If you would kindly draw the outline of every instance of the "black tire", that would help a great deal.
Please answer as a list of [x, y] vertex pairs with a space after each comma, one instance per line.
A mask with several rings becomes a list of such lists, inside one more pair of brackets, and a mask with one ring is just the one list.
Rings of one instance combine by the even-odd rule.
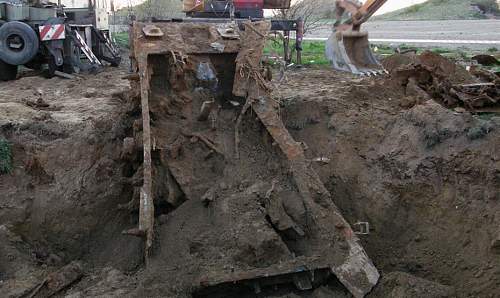
[[14, 65], [22, 65], [33, 59], [39, 50], [39, 40], [35, 31], [28, 25], [24, 23], [16, 21], [6, 23], [0, 27], [0, 59], [9, 64]]
[[9, 64], [6, 63], [1, 60], [0, 61], [0, 81], [4, 81], [15, 80], [17, 76], [17, 74], [18, 66]]

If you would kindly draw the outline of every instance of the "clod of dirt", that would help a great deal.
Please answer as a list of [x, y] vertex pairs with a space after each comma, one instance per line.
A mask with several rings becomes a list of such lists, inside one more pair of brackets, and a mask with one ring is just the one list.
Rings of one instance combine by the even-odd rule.
[[84, 92], [84, 96], [87, 98], [91, 98], [96, 96], [97, 94], [97, 90], [94, 88], [89, 88]]
[[476, 77], [482, 82], [489, 82], [493, 83], [498, 80], [500, 80], [500, 78], [495, 74], [482, 68], [477, 66], [478, 65], [474, 65], [470, 67], [470, 73]]
[[412, 64], [415, 65], [421, 65], [431, 69], [434, 74], [441, 77], [446, 77], [450, 82], [455, 84], [466, 83], [472, 83], [476, 81], [474, 79], [465, 68], [438, 54], [430, 51], [426, 51], [419, 55], [416, 55], [412, 53], [404, 54], [396, 54], [386, 58], [382, 62], [383, 66], [391, 73], [395, 71], [399, 67]]
[[500, 254], [500, 232], [498, 232], [495, 236], [491, 243], [491, 248], [494, 253], [499, 254]]
[[472, 57], [471, 59], [477, 61], [479, 64], [487, 66], [498, 65], [500, 64], [500, 61], [493, 57], [495, 56], [482, 54], [483, 55], [477, 55]]

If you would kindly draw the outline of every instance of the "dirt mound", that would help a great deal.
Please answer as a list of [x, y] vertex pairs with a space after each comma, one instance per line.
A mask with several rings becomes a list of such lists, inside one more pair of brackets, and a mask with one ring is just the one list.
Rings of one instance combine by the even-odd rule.
[[430, 51], [425, 51], [423, 54], [417, 55], [413, 53], [399, 54], [395, 54], [384, 59], [381, 64], [391, 73], [394, 73], [400, 67], [411, 65], [421, 65], [427, 68], [435, 75], [444, 78], [446, 77], [451, 83], [455, 84], [468, 83], [473, 83], [477, 81], [474, 78], [465, 68], [438, 54]]
[[[374, 261], [382, 270], [381, 286], [384, 287], [384, 276], [395, 271], [402, 271], [455, 289], [458, 297], [487, 297], [500, 289], [498, 285], [500, 265], [496, 247], [498, 231], [500, 157], [498, 153], [500, 118], [493, 115], [475, 116], [469, 113], [456, 113], [431, 100], [408, 108], [400, 105], [405, 94], [388, 86], [383, 77], [377, 80], [367, 79], [346, 83], [335, 72], [307, 70], [288, 75], [290, 81], [280, 89], [281, 96], [286, 99], [283, 112], [294, 111], [294, 119], [309, 119], [312, 109], [321, 111], [319, 120], [292, 131], [294, 138], [307, 146], [306, 155], [312, 160], [322, 160], [314, 165], [323, 180], [335, 196], [335, 201], [346, 214], [349, 222], [368, 221], [372, 232], [362, 239]], [[394, 291], [387, 287], [378, 297], [387, 297]], [[304, 91], [310, 84], [315, 84], [315, 90]], [[436, 293], [443, 293], [438, 286]]]
[[469, 72], [464, 68], [445, 58], [437, 54], [430, 52], [425, 52], [420, 55], [409, 54], [405, 55], [397, 54], [385, 59], [383, 63], [390, 72], [391, 76], [390, 80], [396, 82], [399, 86], [405, 90], [405, 95], [410, 98], [411, 103], [408, 106], [423, 102], [431, 98], [444, 105], [451, 108], [462, 107], [471, 110], [486, 107], [497, 106], [500, 101], [500, 80], [493, 74], [475, 67]]
[[[0, 258], [1, 292], [8, 297], [27, 291], [43, 280], [48, 273], [73, 260], [84, 258], [87, 264], [100, 264], [110, 262], [118, 268], [130, 270], [140, 263], [140, 241], [133, 239], [124, 239], [119, 233], [134, 223], [128, 212], [118, 209], [119, 204], [127, 202], [131, 187], [127, 179], [129, 165], [120, 158], [120, 154], [125, 127], [129, 126], [124, 103], [118, 96], [122, 92], [128, 90], [128, 82], [120, 79], [125, 72], [113, 70], [83, 79], [69, 80], [28, 77], [12, 82], [0, 83], [0, 136], [6, 139], [10, 145], [12, 156], [12, 171], [0, 175], [0, 226], [13, 236], [4, 241], [0, 241], [0, 250], [5, 250]], [[45, 110], [25, 103], [32, 100], [36, 101], [41, 96], [50, 108]], [[85, 96], [87, 90], [93, 90], [93, 97]]]

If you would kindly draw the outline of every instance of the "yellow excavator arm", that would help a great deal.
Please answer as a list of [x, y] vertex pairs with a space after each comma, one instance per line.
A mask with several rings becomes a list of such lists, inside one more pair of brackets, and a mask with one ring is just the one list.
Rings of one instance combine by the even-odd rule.
[[345, 13], [348, 12], [351, 16], [347, 23], [342, 24], [341, 28], [348, 29], [352, 29], [358, 31], [361, 25], [365, 22], [388, 1], [386, 0], [367, 0], [363, 5], [361, 2], [354, 0], [336, 0], [335, 3], [336, 9], [336, 13], [337, 25], [341, 26], [341, 21]]

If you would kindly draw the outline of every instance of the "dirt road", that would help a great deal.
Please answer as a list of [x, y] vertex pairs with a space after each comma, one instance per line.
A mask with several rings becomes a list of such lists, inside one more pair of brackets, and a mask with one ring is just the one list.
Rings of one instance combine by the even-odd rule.
[[[420, 46], [435, 46], [455, 48], [461, 47], [465, 47], [473, 49], [486, 49], [494, 47], [500, 47], [500, 20], [452, 20], [450, 21], [378, 21], [366, 23], [363, 28], [369, 32], [371, 41], [375, 43], [379, 43], [408, 44]], [[328, 38], [332, 26], [329, 24], [307, 35], [306, 38], [315, 39], [324, 39]]]

